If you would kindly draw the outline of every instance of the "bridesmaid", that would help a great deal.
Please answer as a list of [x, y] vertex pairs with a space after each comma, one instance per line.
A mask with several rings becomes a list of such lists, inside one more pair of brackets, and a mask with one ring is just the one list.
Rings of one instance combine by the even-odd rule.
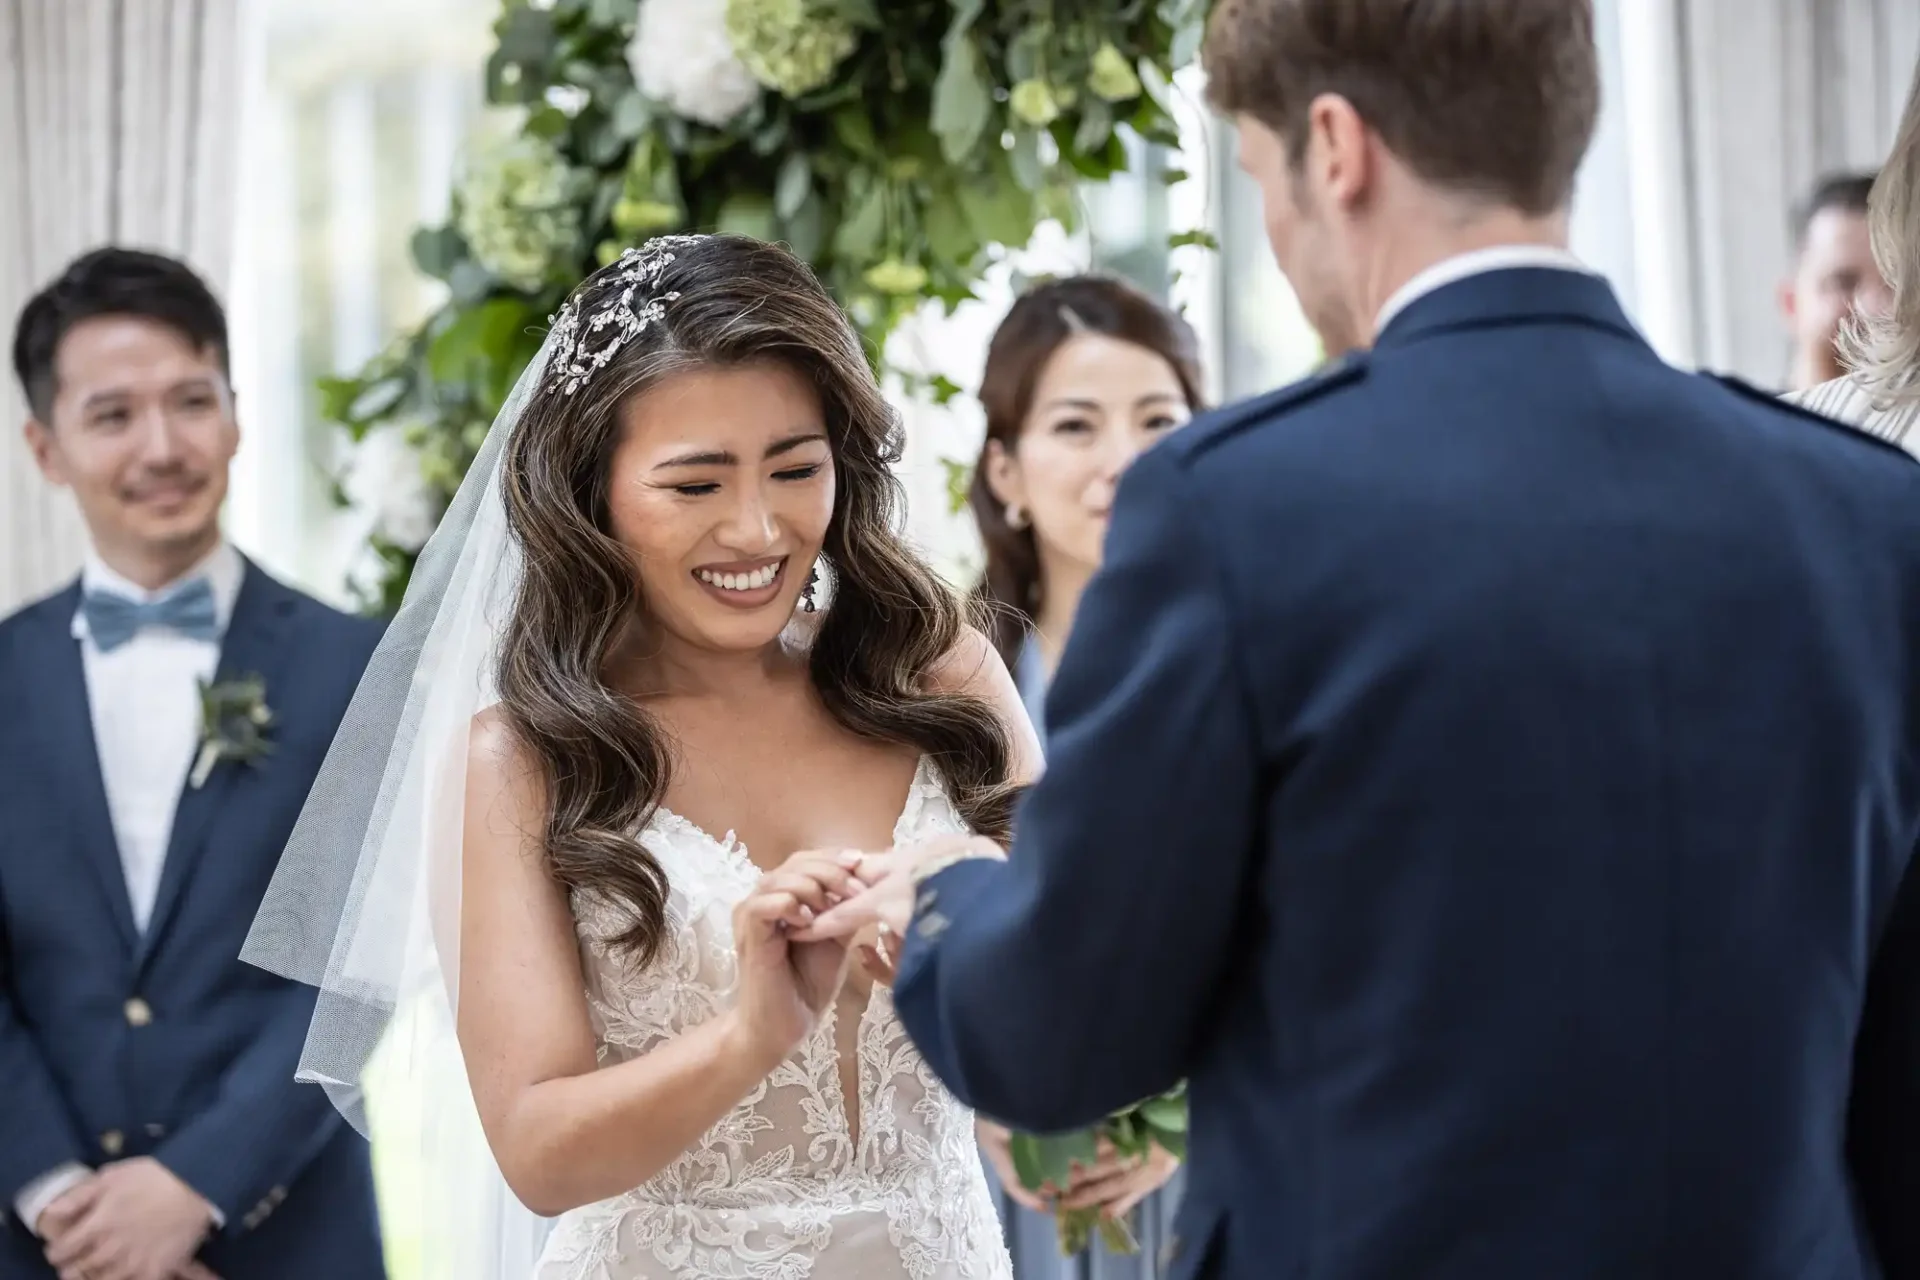
[[[985, 627], [1013, 672], [1044, 745], [1044, 690], [1066, 643], [1081, 594], [1098, 566], [1118, 479], [1133, 458], [1167, 432], [1184, 424], [1201, 405], [1197, 340], [1183, 319], [1125, 282], [1079, 275], [1039, 285], [1018, 299], [991, 341], [979, 394], [987, 415], [986, 437], [969, 498], [987, 550], [985, 575], [975, 594]], [[1111, 1255], [1097, 1239], [1087, 1254], [1062, 1260], [1048, 1207], [1021, 1187], [1011, 1165], [1006, 1132], [984, 1120], [980, 1127], [983, 1152], [995, 1181], [1017, 1280], [1151, 1280], [1159, 1276], [1179, 1191], [1178, 1163], [1163, 1151], [1141, 1166], [1124, 1166], [1110, 1159], [1076, 1177], [1064, 1194], [1067, 1205], [1098, 1205], [1131, 1221], [1142, 1250], [1136, 1256]]]

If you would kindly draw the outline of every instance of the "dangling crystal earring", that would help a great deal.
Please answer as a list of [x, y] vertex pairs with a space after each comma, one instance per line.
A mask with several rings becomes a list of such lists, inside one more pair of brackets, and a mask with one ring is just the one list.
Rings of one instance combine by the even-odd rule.
[[1017, 532], [1025, 529], [1028, 523], [1028, 519], [1023, 507], [1017, 503], [1009, 503], [1006, 508], [1004, 519], [1010, 529]]
[[810, 613], [818, 612], [815, 594], [819, 581], [819, 573], [817, 564], [810, 568], [809, 576], [803, 589], [802, 596], [802, 606], [804, 611]]

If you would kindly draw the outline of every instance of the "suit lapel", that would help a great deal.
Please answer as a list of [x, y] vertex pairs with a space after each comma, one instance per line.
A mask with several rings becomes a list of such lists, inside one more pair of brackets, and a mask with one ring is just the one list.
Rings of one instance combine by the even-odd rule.
[[[231, 809], [244, 774], [257, 767], [271, 769], [271, 755], [256, 765], [229, 761], [217, 763], [199, 788], [185, 779], [175, 815], [153, 911], [139, 951], [142, 964], [150, 956], [178, 906], [184, 890], [220, 817]], [[290, 621], [299, 597], [248, 563], [227, 631], [215, 678], [217, 682], [258, 674], [265, 684], [267, 704], [273, 708], [288, 657]]]
[[53, 777], [48, 799], [65, 811], [75, 853], [90, 869], [105, 897], [124, 948], [131, 953], [137, 940], [125, 877], [104, 786], [79, 641], [70, 632], [79, 597], [77, 585], [42, 606], [38, 625], [24, 630], [20, 681], [26, 702], [28, 732], [44, 731], [44, 758]]

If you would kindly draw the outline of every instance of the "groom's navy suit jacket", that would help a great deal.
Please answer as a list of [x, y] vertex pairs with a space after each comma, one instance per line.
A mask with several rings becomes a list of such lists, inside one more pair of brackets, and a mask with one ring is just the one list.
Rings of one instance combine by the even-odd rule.
[[1472, 276], [1420, 298], [1388, 325], [1373, 351], [1308, 382], [1212, 415], [1147, 453], [1124, 479], [1103, 569], [1086, 596], [1050, 695], [1048, 772], [1022, 806], [1009, 863], [963, 863], [928, 880], [895, 987], [899, 1013], [938, 1074], [982, 1112], [1033, 1130], [1069, 1128], [1191, 1078], [1192, 1162], [1173, 1274], [1254, 1280], [1843, 1280], [1920, 1275], [1920, 907], [1908, 862], [1920, 827], [1920, 465], [1862, 435], [1656, 359], [1598, 278], [1540, 268]]
[[52, 1275], [35, 1240], [10, 1210], [21, 1187], [68, 1160], [95, 1167], [116, 1158], [152, 1155], [210, 1201], [226, 1219], [198, 1256], [223, 1280], [360, 1280], [383, 1275], [367, 1143], [340, 1119], [322, 1088], [294, 1081], [316, 994], [245, 964], [238, 956], [287, 837], [378, 636], [376, 625], [340, 614], [248, 566], [224, 640], [219, 678], [259, 674], [274, 718], [272, 754], [257, 763], [221, 762], [198, 790], [183, 786], [149, 927], [137, 934], [98, 765], [79, 644], [72, 633], [77, 586], [0, 621], [0, 1197], [8, 1225], [0, 1231], [0, 1280], [44, 1280]]

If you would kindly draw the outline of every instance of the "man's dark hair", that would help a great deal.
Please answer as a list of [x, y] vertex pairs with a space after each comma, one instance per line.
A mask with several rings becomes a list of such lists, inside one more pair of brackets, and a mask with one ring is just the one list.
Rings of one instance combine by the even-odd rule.
[[1856, 214], [1864, 219], [1868, 216], [1871, 193], [1877, 179], [1875, 172], [1833, 174], [1823, 177], [1794, 212], [1793, 230], [1796, 248], [1804, 248], [1808, 232], [1814, 219], [1825, 211], [1834, 210]]
[[1323, 93], [1343, 96], [1399, 159], [1432, 185], [1497, 200], [1530, 215], [1544, 215], [1566, 207], [1596, 125], [1601, 91], [1591, 0], [1217, 0], [1203, 51], [1210, 101], [1222, 114], [1250, 116], [1278, 136], [1296, 166], [1305, 158], [1311, 102]]
[[223, 308], [203, 280], [182, 262], [159, 254], [108, 246], [87, 253], [70, 264], [59, 277], [28, 301], [17, 322], [12, 351], [14, 370], [35, 418], [50, 426], [56, 387], [55, 365], [59, 346], [71, 329], [88, 320], [106, 316], [129, 316], [151, 320], [175, 330], [199, 351], [216, 353], [223, 374], [229, 374], [227, 327]]

